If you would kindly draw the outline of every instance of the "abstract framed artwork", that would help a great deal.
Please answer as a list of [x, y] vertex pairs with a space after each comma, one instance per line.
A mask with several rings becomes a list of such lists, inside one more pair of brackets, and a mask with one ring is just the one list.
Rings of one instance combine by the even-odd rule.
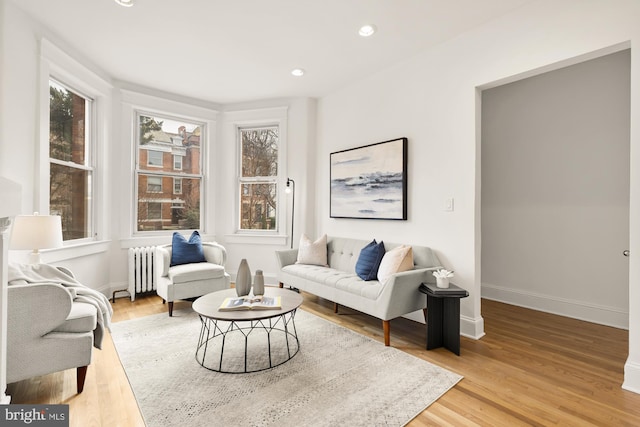
[[331, 153], [330, 158], [330, 218], [349, 218], [372, 219], [407, 220], [407, 138], [396, 139]]

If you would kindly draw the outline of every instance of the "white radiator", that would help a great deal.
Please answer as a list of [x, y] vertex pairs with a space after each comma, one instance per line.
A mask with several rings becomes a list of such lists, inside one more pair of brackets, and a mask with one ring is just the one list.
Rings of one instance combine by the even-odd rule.
[[131, 301], [134, 301], [137, 294], [149, 292], [156, 290], [156, 285], [153, 272], [154, 267], [155, 245], [148, 247], [142, 247], [130, 248], [128, 251], [128, 264], [129, 270], [128, 287], [128, 291], [131, 297]]

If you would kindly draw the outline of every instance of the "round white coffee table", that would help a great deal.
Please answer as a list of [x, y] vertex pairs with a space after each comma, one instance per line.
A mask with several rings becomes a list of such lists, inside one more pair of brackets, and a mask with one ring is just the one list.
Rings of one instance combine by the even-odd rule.
[[201, 322], [201, 330], [196, 352], [196, 359], [201, 366], [214, 371], [226, 373], [244, 373], [255, 372], [273, 368], [286, 362], [297, 354], [300, 346], [294, 321], [296, 311], [303, 301], [302, 296], [294, 291], [278, 288], [266, 287], [264, 296], [281, 297], [281, 309], [224, 311], [219, 311], [220, 306], [226, 298], [237, 297], [235, 288], [211, 293], [198, 298], [192, 305], [194, 311], [199, 314]]

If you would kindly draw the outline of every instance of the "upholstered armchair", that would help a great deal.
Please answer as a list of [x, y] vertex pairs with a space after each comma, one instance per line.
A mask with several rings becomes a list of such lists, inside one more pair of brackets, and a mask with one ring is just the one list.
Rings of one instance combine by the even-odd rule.
[[168, 305], [169, 316], [173, 315], [173, 301], [194, 298], [216, 291], [230, 288], [230, 275], [225, 271], [226, 255], [226, 249], [220, 244], [213, 242], [202, 242], [202, 248], [206, 262], [191, 263], [171, 266], [172, 252], [172, 245], [158, 246], [156, 250], [154, 269], [156, 288], [157, 293]]
[[82, 393], [88, 366], [91, 362], [94, 339], [94, 331], [97, 327], [98, 309], [89, 303], [72, 300], [72, 293], [62, 285], [57, 283], [36, 283], [30, 284], [12, 285], [8, 287], [7, 356], [7, 383], [14, 382], [37, 376], [73, 368], [77, 368], [77, 392]]

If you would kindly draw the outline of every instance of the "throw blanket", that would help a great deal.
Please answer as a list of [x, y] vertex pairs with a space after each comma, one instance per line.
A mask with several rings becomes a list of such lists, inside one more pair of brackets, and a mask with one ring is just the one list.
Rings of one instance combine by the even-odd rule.
[[74, 301], [86, 303], [90, 304], [96, 307], [98, 315], [97, 318], [97, 326], [94, 332], [94, 346], [101, 350], [105, 330], [111, 328], [111, 318], [113, 310], [107, 297], [101, 293], [86, 286], [77, 281], [72, 275], [56, 267], [46, 264], [22, 264], [10, 263], [8, 271], [8, 285], [18, 285], [48, 283], [62, 284], [70, 293]]

